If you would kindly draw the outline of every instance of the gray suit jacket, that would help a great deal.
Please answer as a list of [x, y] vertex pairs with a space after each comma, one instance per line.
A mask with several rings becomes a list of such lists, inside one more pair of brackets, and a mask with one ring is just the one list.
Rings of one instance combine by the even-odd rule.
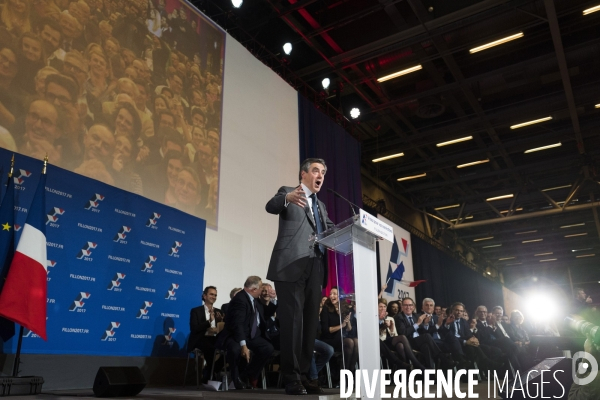
[[[275, 243], [268, 268], [267, 279], [274, 281], [293, 282], [300, 278], [302, 270], [291, 265], [295, 261], [305, 257], [315, 257], [315, 250], [309, 238], [316, 233], [314, 217], [308, 203], [303, 209], [292, 203], [285, 207], [285, 196], [296, 188], [283, 186], [279, 189], [277, 193], [266, 205], [266, 211], [272, 214], [279, 215], [279, 227], [277, 239]], [[318, 206], [325, 230], [332, 227], [333, 223], [329, 218], [324, 203], [318, 200]], [[325, 261], [324, 276], [324, 286], [327, 281], [327, 268]]]

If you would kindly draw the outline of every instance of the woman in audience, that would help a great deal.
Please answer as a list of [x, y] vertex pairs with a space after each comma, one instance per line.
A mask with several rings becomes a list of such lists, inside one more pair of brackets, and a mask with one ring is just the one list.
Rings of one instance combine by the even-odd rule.
[[398, 301], [391, 301], [388, 303], [387, 310], [387, 315], [392, 318], [398, 313], [400, 308], [399, 305]]
[[132, 104], [125, 102], [119, 102], [116, 106], [112, 118], [115, 129], [115, 136], [120, 135], [126, 135], [131, 139], [132, 143], [135, 143], [140, 135], [141, 129], [141, 120], [138, 113]]
[[340, 305], [338, 297], [338, 291], [337, 287], [332, 287], [330, 291], [329, 297], [325, 302], [320, 316], [321, 324], [321, 340], [333, 347], [335, 351], [344, 353], [344, 358], [345, 368], [354, 371], [358, 356], [358, 347], [355, 339], [349, 338], [343, 338], [343, 330], [350, 331], [356, 328], [351, 325], [351, 318], [348, 305], [344, 303]]
[[190, 163], [194, 163], [196, 153], [200, 147], [204, 139], [205, 134], [203, 129], [194, 125], [191, 129], [191, 142], [186, 143], [184, 150], [184, 155], [188, 158]]
[[[380, 339], [387, 349], [395, 351], [398, 359], [401, 363], [398, 368], [405, 368], [408, 359], [412, 362], [413, 368], [421, 369], [425, 368], [417, 359], [405, 335], [398, 335], [393, 318], [387, 314], [385, 305], [387, 300], [379, 298]], [[386, 350], [382, 349], [382, 357]], [[386, 358], [392, 363], [387, 356]], [[397, 362], [393, 362], [393, 364], [397, 364]]]
[[[393, 318], [387, 315], [386, 306], [386, 299], [379, 299], [378, 302], [379, 324], [380, 334], [380, 352], [382, 360], [386, 360], [390, 368], [394, 371], [400, 369], [410, 370], [411, 366], [398, 358], [393, 352], [394, 347], [393, 343], [398, 337]], [[384, 365], [384, 369], [388, 366]]]
[[0, 25], [5, 28], [15, 39], [19, 37], [23, 33], [31, 31], [30, 14], [30, 0], [6, 0], [2, 6]]
[[524, 317], [522, 313], [518, 310], [511, 311], [510, 320], [510, 324], [503, 324], [503, 326], [512, 340], [514, 341], [517, 346], [518, 350], [517, 356], [523, 369], [527, 369], [532, 365], [531, 361], [531, 357], [527, 356], [530, 350], [530, 340], [529, 335], [523, 325]]

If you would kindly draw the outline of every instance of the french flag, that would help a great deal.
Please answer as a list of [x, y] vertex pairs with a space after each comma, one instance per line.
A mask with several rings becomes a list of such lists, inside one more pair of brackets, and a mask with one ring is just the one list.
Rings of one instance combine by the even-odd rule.
[[47, 259], [45, 229], [45, 192], [46, 174], [41, 174], [34, 198], [29, 210], [25, 224], [5, 282], [3, 290], [0, 296], [0, 315], [21, 325], [47, 340], [46, 329], [47, 277]]

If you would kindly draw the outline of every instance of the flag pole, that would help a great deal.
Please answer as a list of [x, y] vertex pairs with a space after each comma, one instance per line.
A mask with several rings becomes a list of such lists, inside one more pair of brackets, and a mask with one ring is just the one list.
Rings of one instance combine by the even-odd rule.
[[[12, 377], [18, 377], [19, 368], [20, 362], [20, 356], [22, 344], [22, 341], [24, 333], [24, 326], [20, 325], [18, 342], [13, 367], [13, 372]], [[44, 160], [44, 164], [42, 174], [46, 175], [46, 170], [48, 159], [47, 152]], [[12, 176], [14, 163], [14, 153], [13, 155], [11, 169], [9, 176], [9, 178]]]

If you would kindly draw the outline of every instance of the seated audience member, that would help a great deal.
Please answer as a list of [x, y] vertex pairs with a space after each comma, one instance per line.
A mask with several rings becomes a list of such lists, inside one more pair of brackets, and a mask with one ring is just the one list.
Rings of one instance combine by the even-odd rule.
[[523, 324], [524, 320], [523, 314], [518, 310], [511, 311], [510, 320], [510, 324], [504, 326], [505, 328], [517, 347], [518, 351], [517, 355], [521, 366], [524, 370], [529, 368], [532, 364], [530, 360], [532, 358], [529, 353], [530, 349], [530, 340], [529, 335]]
[[[239, 292], [243, 289], [241, 288], [235, 288], [230, 291], [230, 300]], [[222, 313], [225, 315], [227, 311], [229, 304], [230, 303], [224, 303], [221, 308]]]
[[309, 369], [308, 378], [309, 382], [307, 390], [307, 394], [322, 394], [326, 392], [320, 387], [319, 380], [319, 373], [322, 369], [330, 360], [334, 353], [333, 347], [318, 339], [315, 339], [314, 352]]
[[346, 303], [340, 304], [338, 297], [338, 291], [337, 287], [332, 287], [329, 296], [324, 305], [320, 315], [321, 327], [321, 340], [333, 347], [336, 352], [343, 352], [345, 368], [354, 371], [358, 356], [358, 347], [355, 339], [343, 337], [343, 331], [350, 331], [354, 328], [351, 323], [351, 317], [349, 313], [349, 308]]
[[437, 305], [435, 305], [434, 311], [434, 315], [439, 316], [440, 316], [441, 312], [441, 306]]
[[[435, 308], [435, 303], [433, 299], [429, 298], [425, 298], [422, 303], [422, 310], [424, 314], [429, 315], [429, 318], [426, 317], [422, 325], [424, 329], [424, 334], [428, 334], [432, 336], [434, 341], [443, 353], [451, 353], [452, 359], [456, 362], [458, 369], [465, 369], [469, 367], [470, 363], [465, 357], [462, 347], [457, 338], [453, 335], [443, 326], [442, 321], [438, 315], [432, 314]], [[446, 362], [446, 367], [448, 367], [450, 363]]]
[[276, 350], [280, 350], [279, 325], [276, 319], [277, 304], [275, 291], [271, 284], [267, 283], [263, 283], [261, 287], [261, 292], [258, 301], [260, 301], [263, 306], [264, 313], [264, 317], [266, 321], [266, 336], [273, 345]]
[[192, 139], [191, 142], [186, 143], [184, 150], [184, 153], [189, 160], [190, 164], [194, 162], [196, 153], [202, 144], [203, 143], [205, 134], [203, 129], [194, 125], [191, 129], [191, 135]]
[[[413, 299], [406, 297], [401, 301], [401, 311], [394, 318], [398, 334], [406, 336], [411, 346], [423, 353], [424, 363], [427, 368], [435, 368], [434, 360], [439, 358], [442, 353], [434, 341], [431, 335], [426, 334], [423, 323], [428, 325], [431, 319], [426, 313], [419, 316], [415, 313], [415, 307]], [[441, 358], [445, 365], [449, 361], [454, 367], [454, 363], [444, 357]]]
[[465, 310], [463, 314], [462, 318], [468, 322], [470, 321], [468, 312]]
[[[264, 366], [273, 353], [274, 349], [272, 345], [264, 336], [266, 325], [264, 317], [262, 304], [256, 300], [260, 294], [261, 278], [254, 276], [249, 276], [244, 284], [243, 290], [236, 294], [229, 304], [228, 311], [225, 316], [225, 326], [217, 338], [216, 347], [227, 351], [227, 360], [235, 388], [239, 390], [250, 388], [245, 382], [247, 378], [254, 387]], [[247, 364], [240, 373], [240, 365], [243, 360]]]
[[395, 301], [391, 301], [388, 303], [387, 310], [388, 316], [393, 318], [399, 312], [400, 308], [399, 302], [394, 300]]
[[[208, 376], [212, 367], [214, 356], [216, 337], [220, 330], [218, 323], [223, 322], [221, 311], [214, 306], [217, 298], [217, 289], [213, 286], [209, 286], [204, 289], [202, 296], [204, 305], [198, 307], [192, 308], [190, 315], [190, 335], [188, 341], [187, 351], [191, 352], [195, 349], [201, 350], [206, 361], [206, 366], [204, 377], [204, 382], [209, 379], [213, 379], [213, 377]], [[215, 366], [215, 371], [220, 371], [220, 367]]]
[[463, 351], [467, 359], [477, 362], [479, 367], [485, 370], [497, 370], [502, 367], [502, 363], [494, 361], [487, 357], [480, 345], [480, 343], [473, 331], [477, 328], [475, 321], [468, 325], [466, 321], [461, 317], [465, 306], [461, 303], [455, 303], [447, 310], [451, 313], [443, 322], [444, 327], [450, 330], [451, 334], [455, 335], [463, 347]]
[[59, 74], [59, 71], [51, 67], [47, 66], [40, 69], [36, 74], [34, 79], [35, 89], [35, 94], [40, 98], [44, 98], [45, 94], [45, 90], [46, 80], [47, 76], [54, 74]]
[[143, 168], [146, 172], [142, 180], [146, 183], [145, 187], [150, 189], [145, 191], [145, 195], [150, 198], [166, 205], [172, 205], [176, 203], [175, 191], [177, 184], [177, 178], [179, 173], [186, 165], [184, 156], [179, 152], [172, 150], [168, 150], [162, 162]]
[[[85, 134], [83, 138], [83, 158], [81, 164], [74, 169], [76, 170], [81, 169], [85, 171], [89, 171], [89, 166], [93, 165], [103, 170], [107, 175], [112, 167], [113, 157], [115, 146], [115, 138], [111, 129], [107, 126], [103, 124], [98, 123], [91, 126], [89, 130]], [[90, 161], [97, 161], [101, 164], [95, 163], [90, 163]], [[112, 184], [114, 184], [114, 179], [112, 179]], [[88, 176], [86, 173], [81, 174]]]
[[[393, 317], [388, 316], [386, 310], [386, 299], [379, 299], [378, 303], [380, 342], [380, 347], [381, 357], [388, 362], [390, 366], [393, 370], [402, 369], [410, 370], [410, 365], [405, 362], [407, 356], [413, 363], [414, 368], [421, 369], [425, 368], [416, 358], [405, 336], [399, 336], [395, 326]], [[396, 350], [396, 354], [392, 353]]]
[[440, 315], [442, 318], [443, 319], [447, 318], [449, 316], [447, 312], [447, 307], [441, 306], [441, 313]]
[[[518, 351], [516, 346], [508, 335], [505, 336], [504, 331], [500, 329], [501, 324], [495, 324], [495, 316], [492, 315], [489, 322], [487, 320], [487, 308], [484, 306], [479, 306], [475, 312], [477, 319], [477, 327], [476, 336], [481, 344], [497, 348], [504, 352], [508, 359], [516, 370], [521, 370], [520, 362], [517, 357]], [[493, 355], [488, 353], [489, 356], [493, 357]]]
[[17, 49], [17, 55], [19, 67], [18, 71], [14, 79], [13, 85], [14, 85], [30, 95], [35, 93], [35, 87], [34, 78], [39, 69], [44, 68], [44, 62], [45, 58], [44, 54], [42, 41], [40, 37], [30, 32], [25, 32], [19, 39]]

